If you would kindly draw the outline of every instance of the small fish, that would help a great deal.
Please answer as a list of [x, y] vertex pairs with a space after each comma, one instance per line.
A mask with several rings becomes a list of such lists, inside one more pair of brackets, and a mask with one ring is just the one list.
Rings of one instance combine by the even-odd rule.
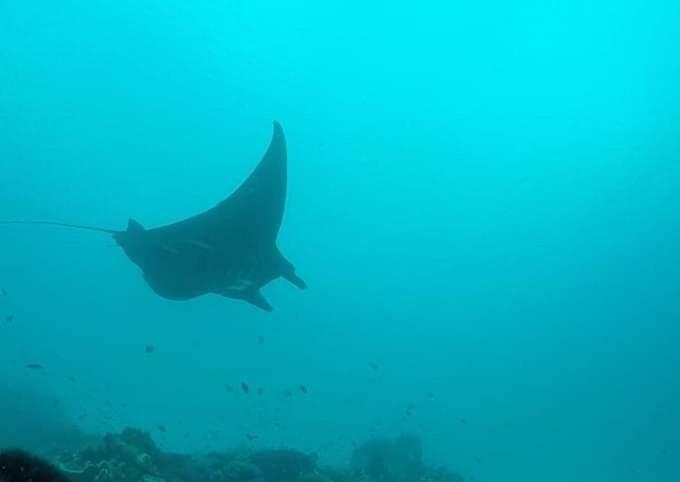
[[0, 289], [0, 294], [2, 294], [2, 296], [7, 296], [8, 292], [3, 288], [4, 289]]
[[231, 385], [227, 384], [225, 384], [225, 388], [228, 392], [232, 392], [233, 394], [234, 390], [233, 387]]
[[292, 395], [292, 391], [290, 390], [285, 390], [283, 393], [283, 397], [286, 398], [291, 397]]
[[112, 402], [110, 401], [106, 401], [106, 406], [110, 408], [111, 406], [112, 408]]
[[249, 386], [244, 382], [242, 382], [241, 385], [242, 391], [247, 394], [249, 391]]
[[260, 336], [258, 336], [257, 339], [259, 344], [264, 344], [264, 337]]
[[308, 392], [308, 390], [306, 386], [304, 385], [299, 385], [299, 389], [302, 393], [307, 394]]
[[69, 376], [67, 377], [68, 381], [73, 382], [77, 381], [75, 380], [77, 379], [73, 376]]
[[26, 368], [34, 370], [39, 370], [43, 369], [43, 366], [41, 364], [33, 363], [28, 363], [30, 364], [26, 364], [25, 367]]
[[257, 439], [257, 435], [253, 433], [250, 433], [246, 434], [246, 436], [249, 441], [253, 441]]
[[260, 396], [263, 394], [263, 388], [259, 388], [257, 393], [259, 397]]
[[166, 427], [164, 425], [160, 424], [158, 424], [157, 427], [161, 432], [165, 433], [166, 431]]
[[146, 345], [145, 349], [145, 353], [149, 354], [154, 352], [155, 351], [155, 347], [152, 345]]
[[13, 315], [10, 314], [5, 316], [5, 321], [9, 323], [13, 322], [14, 320], [14, 315]]
[[428, 398], [434, 398], [434, 394], [432, 392], [428, 392], [427, 395]]
[[372, 369], [377, 370], [379, 368], [377, 364], [374, 362], [370, 362], [369, 365]]

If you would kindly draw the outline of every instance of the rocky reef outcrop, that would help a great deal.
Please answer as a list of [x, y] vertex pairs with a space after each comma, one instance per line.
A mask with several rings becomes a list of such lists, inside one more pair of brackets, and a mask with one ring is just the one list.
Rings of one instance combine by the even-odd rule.
[[64, 450], [55, 454], [52, 461], [73, 482], [463, 482], [462, 477], [444, 469], [432, 469], [423, 464], [420, 438], [413, 436], [405, 436], [394, 439], [373, 439], [355, 449], [349, 467], [340, 469], [322, 467], [317, 462], [316, 456], [289, 449], [223, 452], [198, 455], [175, 454], [161, 451], [156, 445], [149, 434], [138, 429], [128, 428], [117, 434], [106, 434], [98, 444], [77, 450]]

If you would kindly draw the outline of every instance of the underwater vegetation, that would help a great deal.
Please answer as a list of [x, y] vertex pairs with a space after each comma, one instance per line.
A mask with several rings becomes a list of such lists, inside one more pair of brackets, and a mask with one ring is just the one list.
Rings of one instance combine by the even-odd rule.
[[[429, 468], [423, 463], [420, 439], [415, 436], [404, 436], [394, 439], [373, 439], [356, 448], [349, 467], [341, 468], [324, 467], [318, 464], [316, 455], [289, 449], [239, 450], [192, 455], [165, 452], [158, 448], [149, 433], [133, 428], [126, 428], [120, 433], [104, 435], [97, 443], [78, 449], [64, 449], [55, 451], [51, 459], [55, 467], [72, 482], [462, 482], [463, 478], [457, 474], [444, 469]], [[0, 477], [0, 482], [22, 482], [14, 479]], [[46, 479], [39, 482], [51, 482]]]

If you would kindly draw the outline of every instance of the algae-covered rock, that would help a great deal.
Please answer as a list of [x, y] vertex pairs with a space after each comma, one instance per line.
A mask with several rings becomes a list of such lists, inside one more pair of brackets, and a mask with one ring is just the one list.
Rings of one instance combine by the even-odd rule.
[[106, 434], [97, 445], [74, 451], [64, 451], [55, 457], [56, 465], [74, 482], [463, 482], [461, 476], [443, 469], [430, 469], [423, 464], [420, 440], [412, 436], [403, 436], [396, 439], [374, 439], [357, 448], [352, 456], [350, 468], [327, 468], [317, 466], [316, 456], [293, 450], [283, 449], [275, 450], [216, 452], [205, 454], [186, 455], [163, 452], [157, 447], [148, 433], [135, 429], [127, 429], [119, 434]]
[[419, 482], [464, 482], [464, 478], [460, 475], [454, 472], [449, 471], [445, 469], [426, 469], [424, 473], [421, 477]]
[[159, 451], [150, 434], [141, 430], [133, 428], [125, 428], [119, 436], [120, 441], [140, 453], [148, 454], [150, 456], [156, 456], [159, 452]]
[[265, 481], [270, 482], [294, 482], [300, 477], [306, 474], [315, 472], [316, 466], [316, 457], [312, 455], [308, 455], [298, 451], [285, 449], [267, 450], [256, 452], [249, 456], [249, 461], [258, 467], [262, 472]]
[[75, 482], [163, 482], [167, 481], [156, 464], [156, 459], [160, 452], [154, 443], [149, 434], [137, 429], [127, 428], [119, 434], [106, 434], [99, 444], [72, 453], [62, 454], [56, 458], [56, 464]]
[[329, 475], [316, 471], [314, 472], [311, 472], [303, 474], [299, 476], [296, 482], [335, 482]]
[[179, 481], [186, 482], [264, 482], [262, 471], [248, 459], [248, 454], [237, 452], [225, 452], [223, 453], [213, 453], [202, 455], [195, 455], [190, 458], [190, 462], [185, 463], [180, 471], [174, 470], [172, 472]]
[[422, 451], [420, 439], [415, 436], [406, 435], [395, 439], [380, 438], [371, 440], [356, 449], [351, 457], [351, 464], [355, 472], [365, 474], [372, 480], [390, 482], [418, 482], [425, 472], [425, 467], [422, 461]]
[[223, 471], [224, 477], [223, 482], [260, 482], [264, 481], [262, 470], [257, 466], [246, 460], [236, 459], [231, 461], [225, 466]]
[[72, 463], [69, 464], [58, 460], [55, 464], [74, 482], [114, 482], [121, 478], [118, 474], [125, 473], [124, 469], [120, 463], [113, 461], [101, 461], [97, 463], [86, 462], [82, 466], [78, 466]]
[[343, 468], [337, 467], [324, 467], [317, 470], [317, 474], [332, 482], [367, 482], [364, 480], [360, 480], [361, 474], [355, 472], [348, 468], [344, 467]]

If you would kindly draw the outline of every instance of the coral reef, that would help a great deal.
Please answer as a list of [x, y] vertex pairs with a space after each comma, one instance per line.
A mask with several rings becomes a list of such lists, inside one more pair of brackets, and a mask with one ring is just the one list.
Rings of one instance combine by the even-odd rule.
[[352, 456], [351, 463], [353, 469], [357, 472], [363, 473], [369, 476], [372, 481], [409, 482], [418, 481], [424, 470], [424, 466], [422, 462], [422, 451], [420, 438], [413, 436], [402, 436], [396, 439], [374, 439], [357, 448]]
[[157, 447], [148, 433], [129, 427], [118, 434], [106, 434], [97, 445], [77, 450], [66, 450], [54, 456], [55, 465], [73, 482], [463, 482], [460, 476], [442, 469], [430, 469], [423, 464], [420, 438], [413, 436], [404, 436], [394, 439], [374, 439], [357, 448], [352, 456], [350, 468], [342, 470], [318, 467], [316, 456], [288, 449], [226, 452], [197, 455], [185, 455], [163, 452]]
[[316, 467], [316, 457], [307, 455], [293, 450], [267, 450], [259, 452], [253, 453], [249, 458], [251, 462], [260, 468], [266, 481], [274, 481], [283, 480], [293, 482], [298, 481], [300, 477], [314, 472]]
[[153, 482], [159, 480], [163, 480], [167, 482], [173, 478], [163, 477], [160, 462], [163, 458], [149, 434], [136, 429], [128, 428], [119, 434], [107, 434], [98, 445], [73, 452], [67, 451], [57, 455], [54, 463], [75, 482]]
[[419, 437], [411, 435], [405, 435], [395, 439], [377, 438], [367, 442], [355, 450], [351, 459], [351, 465], [356, 481], [367, 482], [463, 482], [463, 478], [459, 475], [444, 469], [432, 469], [425, 466], [422, 460], [422, 445]]
[[204, 456], [196, 456], [192, 458], [191, 463], [185, 466], [185, 470], [179, 479], [188, 482], [265, 482], [261, 469], [247, 459], [247, 455], [240, 453], [214, 453]]

